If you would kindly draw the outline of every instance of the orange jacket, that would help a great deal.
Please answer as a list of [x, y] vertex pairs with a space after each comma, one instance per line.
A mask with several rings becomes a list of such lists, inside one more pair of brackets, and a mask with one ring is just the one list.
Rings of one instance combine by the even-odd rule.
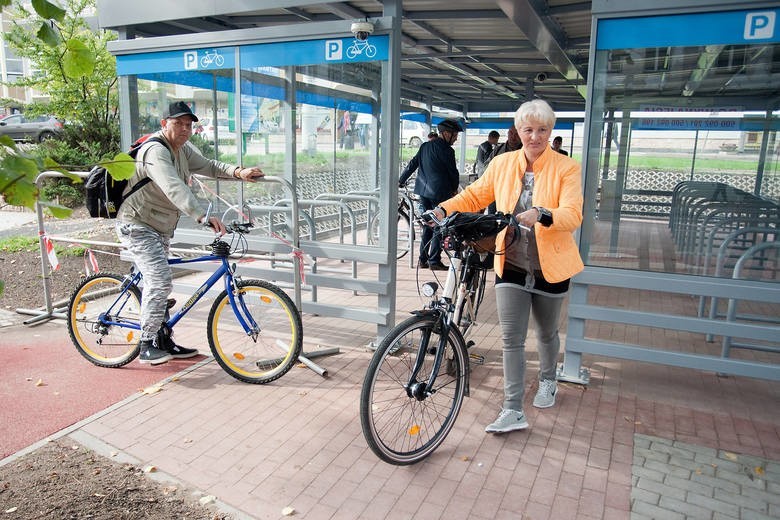
[[[551, 211], [554, 223], [547, 228], [538, 223], [534, 227], [542, 274], [548, 282], [555, 283], [572, 277], [585, 268], [572, 233], [581, 226], [583, 201], [580, 165], [575, 160], [554, 151], [549, 146], [533, 164], [534, 176], [533, 205], [543, 207]], [[495, 200], [497, 210], [506, 213], [513, 212], [522, 190], [522, 180], [526, 170], [527, 160], [522, 150], [497, 155], [489, 164], [483, 175], [463, 191], [440, 205], [449, 214], [455, 211], [466, 212], [476, 212], [486, 207]], [[499, 276], [503, 274], [504, 255], [495, 255], [494, 268]], [[502, 231], [497, 237], [497, 244], [502, 244], [506, 231]]]

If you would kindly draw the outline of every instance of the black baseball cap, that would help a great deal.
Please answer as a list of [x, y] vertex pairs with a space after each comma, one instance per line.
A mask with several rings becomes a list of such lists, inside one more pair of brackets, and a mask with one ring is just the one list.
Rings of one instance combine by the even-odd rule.
[[185, 102], [181, 101], [170, 103], [167, 109], [163, 114], [163, 119], [177, 118], [185, 115], [190, 116], [193, 120], [195, 122], [199, 121], [198, 117], [194, 114], [190, 108]]

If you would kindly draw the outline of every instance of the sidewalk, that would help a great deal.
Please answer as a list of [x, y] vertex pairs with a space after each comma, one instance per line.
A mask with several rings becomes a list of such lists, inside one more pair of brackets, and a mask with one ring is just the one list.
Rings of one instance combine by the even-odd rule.
[[[280, 519], [285, 506], [295, 508], [295, 518], [312, 519], [531, 519], [758, 518], [780, 518], [780, 462], [780, 429], [780, 387], [778, 383], [605, 358], [584, 357], [584, 365], [592, 371], [589, 387], [561, 383], [555, 407], [541, 411], [530, 406], [536, 389], [535, 377], [527, 376], [526, 411], [531, 429], [504, 435], [485, 435], [484, 427], [495, 418], [502, 397], [502, 370], [492, 287], [485, 298], [474, 350], [487, 358], [483, 366], [472, 366], [471, 396], [466, 399], [454, 428], [442, 446], [426, 462], [399, 468], [380, 462], [366, 446], [358, 416], [360, 388], [372, 353], [364, 346], [374, 339], [374, 326], [343, 320], [304, 315], [304, 349], [339, 347], [339, 355], [315, 359], [330, 372], [326, 379], [305, 368], [296, 368], [275, 383], [262, 386], [243, 384], [226, 375], [214, 361], [204, 362], [165, 385], [160, 393], [133, 396], [79, 424], [69, 435], [99, 452], [121, 451], [124, 457], [157, 467], [161, 473], [217, 497], [221, 506], [241, 518]], [[203, 303], [189, 321], [177, 326], [177, 340], [207, 350], [204, 323], [209, 304]], [[399, 266], [399, 310], [418, 308], [413, 271]], [[534, 334], [528, 340], [528, 374], [538, 373]], [[319, 298], [342, 298], [352, 306], [359, 295], [322, 291]]]

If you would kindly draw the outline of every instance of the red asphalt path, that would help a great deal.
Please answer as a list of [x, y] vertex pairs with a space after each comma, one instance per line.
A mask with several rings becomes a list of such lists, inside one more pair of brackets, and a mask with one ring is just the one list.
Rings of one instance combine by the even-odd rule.
[[[28, 446], [86, 418], [180, 371], [205, 357], [199, 356], [185, 360], [175, 360], [160, 366], [142, 365], [136, 360], [119, 369], [102, 368], [94, 365], [81, 356], [74, 347], [64, 324], [51, 322], [31, 327], [20, 325], [0, 328], [0, 460]], [[40, 386], [35, 385], [40, 380]]]

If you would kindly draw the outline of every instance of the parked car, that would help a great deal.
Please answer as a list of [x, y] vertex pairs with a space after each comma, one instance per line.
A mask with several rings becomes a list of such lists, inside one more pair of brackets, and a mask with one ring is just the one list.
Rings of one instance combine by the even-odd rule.
[[63, 130], [63, 122], [52, 116], [39, 116], [28, 120], [23, 114], [13, 114], [3, 117], [0, 121], [0, 135], [7, 135], [16, 141], [26, 141], [41, 142], [45, 140], [59, 136]]
[[428, 126], [423, 123], [411, 120], [402, 120], [401, 133], [401, 145], [416, 148], [420, 146], [427, 138], [429, 131]]
[[[216, 135], [220, 142], [235, 140], [235, 133], [229, 130], [229, 120], [226, 118], [217, 118]], [[198, 133], [209, 142], [213, 143], [215, 139], [215, 126], [210, 118], [202, 118], [199, 122], [201, 125], [202, 131]]]

